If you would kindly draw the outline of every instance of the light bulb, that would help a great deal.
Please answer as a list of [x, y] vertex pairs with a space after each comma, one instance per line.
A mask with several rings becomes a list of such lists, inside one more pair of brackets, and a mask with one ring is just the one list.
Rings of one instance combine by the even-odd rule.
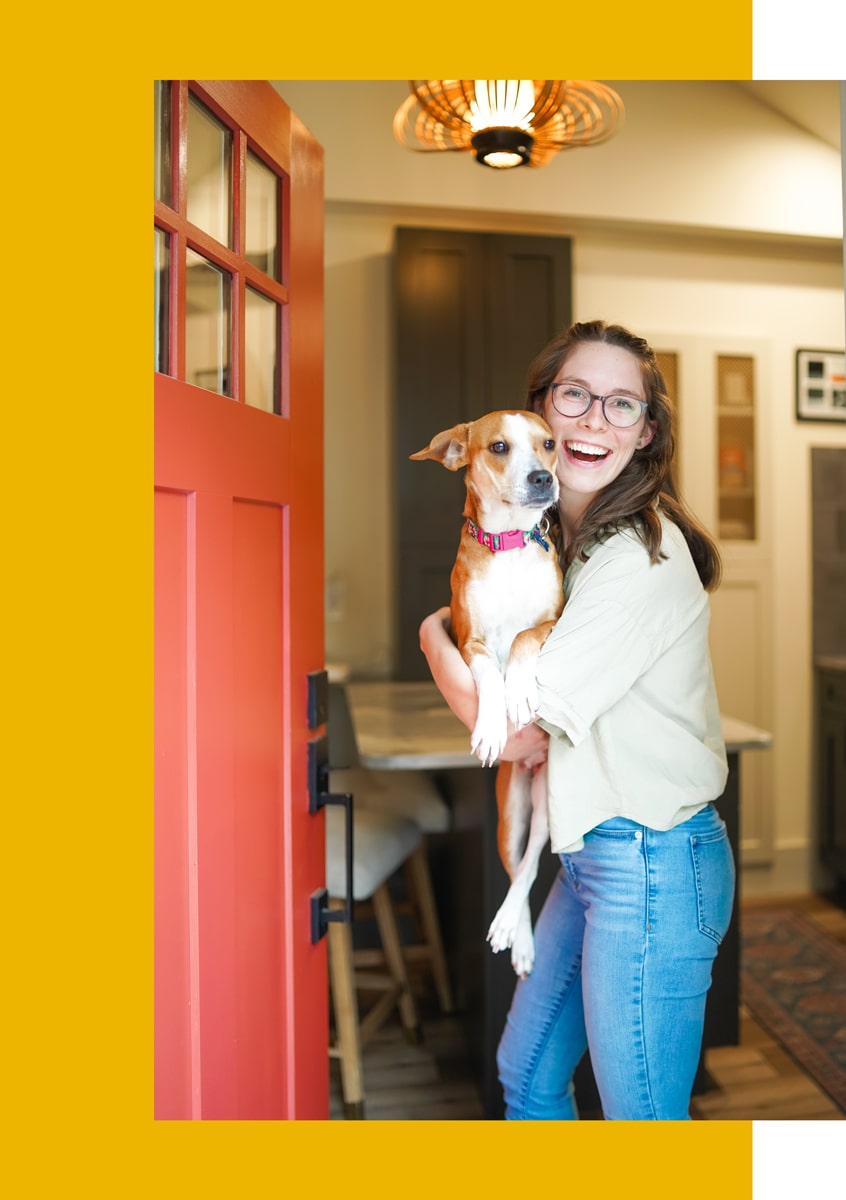
[[530, 121], [535, 100], [533, 80], [474, 80], [475, 98], [469, 104], [469, 123], [474, 133], [495, 127], [518, 128], [528, 132], [531, 128]]

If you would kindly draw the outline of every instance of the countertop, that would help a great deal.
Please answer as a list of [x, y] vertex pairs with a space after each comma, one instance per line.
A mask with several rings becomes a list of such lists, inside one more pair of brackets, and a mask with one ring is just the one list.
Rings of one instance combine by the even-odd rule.
[[[361, 763], [366, 767], [388, 769], [441, 769], [480, 765], [469, 749], [469, 732], [448, 707], [433, 682], [374, 681], [346, 683], [346, 689]], [[721, 717], [727, 753], [770, 748], [772, 741], [771, 733], [724, 713]]]

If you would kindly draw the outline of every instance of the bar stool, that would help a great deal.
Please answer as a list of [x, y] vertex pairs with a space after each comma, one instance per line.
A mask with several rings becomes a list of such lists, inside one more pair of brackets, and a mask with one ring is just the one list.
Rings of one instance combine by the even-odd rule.
[[[410, 1042], [420, 1042], [420, 1027], [406, 969], [392, 901], [386, 882], [421, 845], [422, 833], [415, 823], [379, 810], [358, 810], [354, 805], [353, 828], [353, 900], [372, 902], [387, 973], [355, 972], [351, 927], [348, 923], [330, 922], [327, 929], [330, 988], [335, 1019], [335, 1044], [330, 1046], [329, 1055], [340, 1060], [345, 1117], [364, 1118], [364, 1097], [362, 1052], [368, 1041], [397, 1006], [403, 1028]], [[346, 885], [344, 812], [332, 807], [326, 809], [326, 886], [332, 907], [343, 907]], [[358, 1006], [357, 988], [378, 990], [383, 993], [362, 1018]]]
[[[446, 1013], [454, 1011], [454, 1002], [432, 883], [425, 835], [447, 831], [450, 824], [450, 812], [429, 775], [422, 771], [388, 770], [373, 770], [359, 766], [330, 772], [331, 790], [335, 792], [352, 792], [357, 812], [377, 812], [414, 822], [423, 833], [420, 843], [402, 865], [412, 910], [419, 928], [420, 941], [404, 942], [403, 949], [406, 963], [425, 963], [431, 972], [441, 1010]], [[381, 957], [379, 951], [358, 950], [354, 954], [359, 965], [374, 965]]]
[[[444, 832], [451, 826], [451, 814], [431, 776], [427, 772], [418, 770], [373, 770], [360, 765], [346, 693], [342, 685], [330, 685], [328, 729], [332, 768], [330, 775], [332, 792], [352, 792], [356, 811], [375, 810], [414, 821], [424, 833], [424, 839], [404, 865], [407, 888], [422, 939], [403, 946], [407, 963], [422, 962], [429, 965], [442, 1012], [454, 1012], [454, 1002], [430, 872], [425, 835]], [[356, 961], [362, 964], [378, 961], [380, 951], [356, 951]]]

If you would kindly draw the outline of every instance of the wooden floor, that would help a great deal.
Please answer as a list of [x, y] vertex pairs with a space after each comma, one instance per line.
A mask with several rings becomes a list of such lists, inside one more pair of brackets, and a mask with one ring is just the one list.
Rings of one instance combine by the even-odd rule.
[[[366, 1116], [372, 1120], [481, 1120], [484, 1116], [466, 1052], [459, 1018], [441, 1015], [433, 1001], [424, 996], [419, 1003], [425, 1038], [420, 1045], [409, 1045], [396, 1018], [388, 1021], [367, 1046], [364, 1057]], [[845, 1115], [742, 1008], [740, 1015], [740, 1046], [717, 1048], [706, 1053], [706, 1065], [716, 1087], [693, 1099], [691, 1115], [696, 1120], [845, 1120]], [[789, 898], [784, 901], [846, 944], [846, 912], [820, 897]], [[344, 1119], [338, 1064], [330, 1063], [330, 1119]], [[766, 902], [746, 901], [744, 909], [780, 903], [769, 898]]]
[[[845, 1120], [846, 1116], [753, 1019], [742, 1006], [740, 1013], [740, 1046], [717, 1048], [706, 1052], [706, 1066], [718, 1088], [695, 1098], [691, 1110], [694, 1119], [713, 1120]], [[846, 911], [817, 896], [787, 899], [783, 902], [846, 944]], [[745, 901], [744, 909], [776, 906], [777, 900]]]

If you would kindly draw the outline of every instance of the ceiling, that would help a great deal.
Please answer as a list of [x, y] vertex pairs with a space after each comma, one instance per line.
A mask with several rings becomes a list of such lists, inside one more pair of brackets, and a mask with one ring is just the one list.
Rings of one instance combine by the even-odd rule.
[[840, 98], [840, 81], [767, 80], [763, 81], [736, 81], [736, 86], [806, 131], [839, 151], [841, 147]]

